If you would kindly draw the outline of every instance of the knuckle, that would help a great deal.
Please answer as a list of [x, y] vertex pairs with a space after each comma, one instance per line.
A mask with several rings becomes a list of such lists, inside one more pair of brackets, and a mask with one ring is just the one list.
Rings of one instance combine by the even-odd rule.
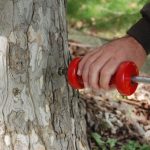
[[94, 70], [94, 65], [92, 63], [89, 68], [89, 72], [93, 72]]
[[108, 81], [109, 82], [108, 80], [109, 76], [109, 72], [105, 69], [104, 68], [101, 72], [100, 79], [100, 85], [103, 89], [107, 90], [109, 87], [108, 83], [109, 85]]
[[97, 81], [92, 78], [91, 77], [90, 82], [91, 86], [94, 87], [95, 87], [95, 86], [97, 82]]
[[81, 71], [83, 64], [80, 62], [78, 65], [78, 69], [80, 69]]
[[88, 78], [87, 80], [87, 74], [85, 73], [83, 73], [82, 76], [84, 82], [87, 82]]
[[97, 90], [98, 89], [100, 88], [96, 85], [95, 84], [92, 88]]
[[102, 88], [106, 90], [108, 90], [109, 86], [108, 86], [107, 82], [102, 82], [101, 85]]
[[83, 82], [85, 83], [89, 83], [88, 82], [87, 78], [83, 78]]
[[108, 90], [109, 88], [109, 87], [105, 85], [103, 88], [104, 90]]
[[83, 67], [85, 63], [85, 61], [81, 59], [81, 60], [78, 65], [79, 70], [80, 69], [83, 68]]
[[98, 85], [98, 81], [96, 80], [90, 80], [90, 86], [94, 89], [98, 89], [99, 88]]
[[104, 78], [108, 76], [109, 74], [108, 70], [104, 69], [103, 69], [100, 74], [102, 78]]
[[117, 56], [113, 56], [111, 59], [111, 64], [114, 66], [119, 64], [124, 58], [123, 59], [124, 55], [123, 57]]
[[89, 59], [87, 63], [90, 64], [93, 62], [93, 58]]
[[90, 67], [89, 72], [89, 77], [88, 75], [89, 79], [89, 82], [91, 87], [95, 89], [98, 89], [98, 79], [99, 73], [98, 69], [95, 68], [93, 63]]
[[126, 59], [127, 56], [125, 55], [124, 51], [120, 51], [113, 57], [117, 60], [115, 61], [119, 61], [125, 59]]
[[91, 59], [86, 63], [85, 67], [86, 69], [89, 68], [90, 64], [91, 66], [92, 60]]
[[112, 56], [111, 60], [112, 62], [116, 62], [118, 59], [117, 60], [116, 56]]

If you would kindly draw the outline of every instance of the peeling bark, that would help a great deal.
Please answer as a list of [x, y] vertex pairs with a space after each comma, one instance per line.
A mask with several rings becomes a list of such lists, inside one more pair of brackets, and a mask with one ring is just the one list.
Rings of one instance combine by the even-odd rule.
[[0, 150], [89, 150], [87, 141], [85, 115], [85, 104], [78, 99], [78, 93], [70, 88], [67, 83], [64, 71], [67, 67], [69, 56], [67, 50], [67, 34], [65, 16], [65, 7], [66, 3], [65, 0], [5, 0], [0, 0], [0, 34], [4, 37], [0, 37], [0, 115]]

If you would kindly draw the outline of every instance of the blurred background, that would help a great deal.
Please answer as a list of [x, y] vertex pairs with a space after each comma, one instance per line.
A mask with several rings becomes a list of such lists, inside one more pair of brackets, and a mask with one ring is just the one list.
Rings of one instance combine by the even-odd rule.
[[[69, 37], [70, 45], [70, 49], [73, 55], [77, 56], [80, 55], [84, 55], [92, 47], [100, 46], [107, 42], [108, 42], [113, 39], [121, 37], [125, 35], [127, 30], [141, 18], [141, 16], [140, 11], [145, 4], [149, 2], [149, 0], [68, 0], [67, 14], [68, 22]], [[150, 57], [149, 55], [148, 59], [142, 69], [142, 71], [147, 72], [145, 73], [150, 73]]]
[[150, 0], [68, 0], [68, 12], [68, 16], [69, 28], [78, 30], [95, 35], [97, 35], [103, 38], [111, 39], [115, 37], [119, 37], [125, 34], [128, 29], [141, 17], [140, 15], [140, 11], [144, 4], [148, 2]]
[[[99, 90], [98, 92], [92, 91], [81, 90], [79, 95], [81, 99], [85, 101], [87, 110], [86, 114], [87, 128], [88, 139], [91, 150], [150, 150], [150, 93], [150, 84], [140, 84], [136, 92], [132, 96], [128, 97], [124, 97], [120, 95], [115, 91], [109, 91]], [[140, 11], [142, 8], [149, 0], [68, 0], [67, 14], [68, 22], [68, 27], [69, 49], [73, 57], [82, 56], [86, 54], [89, 50], [93, 50], [94, 47], [103, 45], [105, 43], [117, 38], [124, 36], [129, 28], [139, 20], [141, 16]], [[150, 76], [150, 55], [147, 60], [140, 73], [142, 75]]]

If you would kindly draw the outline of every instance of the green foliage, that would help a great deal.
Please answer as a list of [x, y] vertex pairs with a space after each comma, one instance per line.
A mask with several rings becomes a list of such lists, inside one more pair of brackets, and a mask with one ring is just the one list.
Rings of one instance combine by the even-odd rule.
[[116, 146], [117, 140], [112, 138], [108, 138], [107, 141], [104, 141], [101, 136], [97, 133], [92, 133], [91, 135], [92, 137], [95, 141], [98, 146], [103, 150], [108, 150], [106, 149], [114, 150], [115, 146]]
[[[109, 139], [105, 140], [97, 133], [95, 132], [91, 134], [92, 139], [94, 140], [98, 147], [102, 150], [117, 150], [115, 149], [119, 150], [118, 147], [118, 143], [117, 139], [111, 138], [107, 138]], [[140, 142], [136, 141], [129, 140], [126, 144], [122, 144], [121, 148], [119, 149], [124, 150], [150, 150], [150, 145], [144, 144], [142, 145], [138, 143]], [[119, 145], [121, 145], [120, 143]]]
[[126, 145], [123, 146], [121, 150], [136, 150], [140, 147], [138, 142], [133, 141], [129, 141]]
[[145, 145], [147, 144], [141, 145], [136, 141], [128, 141], [128, 143], [123, 146], [121, 150], [150, 150], [150, 145]]
[[109, 138], [106, 142], [106, 144], [108, 144], [110, 149], [113, 149], [115, 146], [117, 142], [117, 140], [115, 139]]
[[92, 27], [100, 29], [109, 30], [115, 29], [117, 30], [126, 29], [134, 23], [140, 18], [140, 10], [144, 5], [144, 4], [148, 2], [149, 0], [102, 0], [78, 0], [80, 1], [74, 0], [68, 0], [68, 6], [67, 11], [68, 9], [68, 15], [69, 21], [74, 23], [80, 20], [81, 21], [83, 21], [86, 25], [86, 27]]
[[98, 146], [102, 147], [105, 143], [102, 139], [102, 137], [97, 133], [92, 133], [91, 135], [92, 137], [95, 141]]

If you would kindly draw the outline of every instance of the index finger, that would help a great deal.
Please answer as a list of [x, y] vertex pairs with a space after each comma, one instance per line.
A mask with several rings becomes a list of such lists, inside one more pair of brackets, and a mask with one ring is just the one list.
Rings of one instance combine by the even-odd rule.
[[81, 60], [79, 63], [78, 68], [77, 74], [80, 76], [82, 75], [82, 71], [84, 67], [84, 66], [88, 59], [94, 55], [97, 51], [99, 51], [98, 47], [97, 49], [93, 50], [85, 55]]

